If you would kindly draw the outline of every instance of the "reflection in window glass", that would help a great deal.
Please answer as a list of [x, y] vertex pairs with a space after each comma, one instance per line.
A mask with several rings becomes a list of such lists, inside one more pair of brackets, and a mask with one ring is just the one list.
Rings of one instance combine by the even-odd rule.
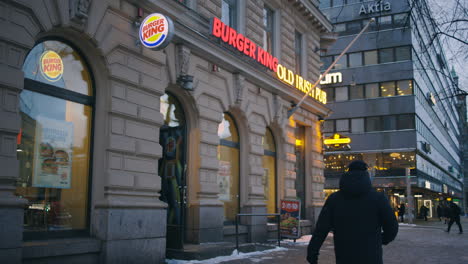
[[173, 127], [183, 126], [185, 122], [184, 112], [177, 99], [171, 95], [167, 94], [164, 94], [164, 95], [160, 97], [160, 113], [163, 114], [164, 122], [164, 126]]
[[365, 90], [366, 98], [375, 98], [379, 97], [379, 87], [377, 83], [373, 83], [371, 84], [366, 84], [365, 86]]
[[321, 70], [324, 71], [332, 64], [333, 60], [333, 56], [328, 56], [326, 57], [321, 57]]
[[273, 32], [274, 15], [274, 11], [271, 9], [265, 6], [263, 10], [263, 43], [262, 48], [266, 51], [267, 51], [271, 54], [273, 54], [273, 48], [274, 50], [273, 43], [273, 38], [274, 30]]
[[263, 164], [264, 173], [262, 179], [262, 183], [264, 187], [264, 198], [267, 204], [267, 213], [270, 214], [276, 213], [276, 159], [276, 149], [274, 139], [270, 129], [268, 127], [265, 134], [263, 138], [263, 145], [264, 149]]
[[390, 15], [386, 16], [384, 16], [378, 17], [378, 22], [380, 29], [384, 29], [389, 28], [392, 26], [392, 16]]
[[334, 120], [326, 120], [324, 123], [324, 127], [323, 129], [324, 133], [331, 133], [335, 131], [334, 126]]
[[414, 115], [412, 114], [407, 114], [403, 115], [399, 115], [398, 118], [398, 123], [397, 125], [399, 130], [404, 129], [414, 129], [415, 127], [415, 122]]
[[354, 133], [360, 133], [364, 132], [364, 118], [354, 118], [352, 119], [351, 120], [351, 132]]
[[404, 14], [398, 14], [394, 15], [394, 22], [395, 26], [399, 27], [408, 26], [409, 26], [410, 21], [407, 13], [402, 13]]
[[322, 88], [322, 90], [324, 90], [326, 92], [327, 96], [327, 102], [333, 102], [334, 100], [334, 88]]
[[373, 65], [378, 63], [378, 58], [376, 49], [371, 51], [365, 51], [364, 54], [364, 64], [367, 65]]
[[382, 97], [395, 96], [395, 83], [393, 82], [385, 82], [380, 84], [381, 95]]
[[[38, 44], [31, 50], [26, 59], [23, 67], [24, 77], [25, 78], [62, 88], [86, 95], [93, 95], [91, 76], [86, 64], [76, 50], [64, 43], [59, 41], [45, 41]], [[57, 54], [60, 58], [50, 57], [53, 53]], [[60, 75], [60, 68], [63, 71]]]
[[350, 89], [350, 98], [351, 100], [358, 99], [363, 99], [364, 97], [364, 86], [362, 85], [356, 85], [352, 86], [351, 84]]
[[221, 139], [220, 144], [218, 147], [218, 154], [219, 166], [217, 178], [217, 182], [219, 189], [218, 199], [223, 203], [224, 211], [224, 219], [225, 223], [231, 223], [235, 221], [236, 214], [239, 212], [239, 148], [237, 129], [234, 122], [230, 116], [224, 113], [223, 119], [218, 128], [218, 135]]
[[404, 47], [399, 47], [395, 48], [395, 53], [396, 61], [397, 61], [411, 60], [411, 48], [410, 46], [406, 46]]
[[336, 24], [334, 25], [334, 29], [333, 31], [337, 33], [345, 32], [346, 30], [346, 24], [344, 23], [338, 23], [340, 24]]
[[236, 7], [237, 1], [233, 0], [222, 0], [221, 3], [221, 21], [227, 25], [235, 29], [237, 29], [237, 25], [236, 20], [237, 17], [236, 12]]
[[396, 121], [396, 116], [392, 116], [394, 115], [390, 116], [383, 116], [382, 119], [382, 126], [383, 124], [382, 130], [386, 131], [391, 130], [396, 130], [397, 126]]
[[398, 81], [397, 84], [397, 95], [409, 95], [413, 94], [412, 80], [405, 80], [403, 81]]
[[363, 160], [363, 155], [361, 154], [337, 154], [335, 155], [328, 155], [324, 156], [325, 172], [324, 170], [325, 175], [327, 178], [332, 177], [341, 177], [341, 176], [346, 169], [349, 164], [350, 163], [355, 160]]
[[348, 100], [348, 87], [346, 86], [342, 87], [336, 87], [335, 90], [335, 101], [344, 101]]
[[392, 62], [394, 61], [393, 52], [394, 51], [393, 48], [389, 48], [385, 49], [380, 49], [379, 52], [379, 63], [385, 63]]
[[352, 53], [348, 54], [349, 58], [348, 56], [349, 63], [349, 67], [355, 67], [362, 66], [362, 53], [360, 52], [356, 52], [358, 53]]
[[20, 96], [20, 112], [22, 119], [20, 143], [18, 145], [18, 158], [20, 165], [20, 173], [17, 183], [16, 194], [29, 202], [24, 214], [24, 231], [54, 231], [76, 229], [85, 229], [87, 225], [88, 187], [92, 110], [89, 106], [45, 95], [27, 90], [23, 90]]
[[352, 34], [357, 33], [361, 30], [361, 21], [359, 20], [357, 21], [353, 21], [349, 22], [346, 24], [347, 28], [347, 30], [346, 30], [348, 34]]
[[[334, 69], [342, 69], [347, 68], [347, 57], [345, 53], [338, 61], [334, 66]], [[333, 58], [335, 59], [338, 57], [336, 56]]]
[[366, 124], [366, 132], [380, 131], [381, 129], [381, 124], [380, 117], [367, 117], [365, 122]]
[[347, 119], [337, 119], [339, 120], [335, 120], [336, 127], [336, 131], [339, 132], [349, 132], [349, 120]]

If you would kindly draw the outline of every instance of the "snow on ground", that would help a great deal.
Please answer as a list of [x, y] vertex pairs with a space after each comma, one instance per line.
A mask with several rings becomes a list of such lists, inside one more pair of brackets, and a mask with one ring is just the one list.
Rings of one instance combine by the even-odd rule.
[[277, 251], [285, 251], [289, 249], [282, 247], [276, 247], [276, 248], [268, 250], [251, 252], [247, 253], [237, 252], [237, 250], [234, 250], [232, 254], [229, 256], [220, 256], [215, 258], [203, 260], [182, 260], [170, 259], [166, 259], [166, 263], [169, 264], [196, 264], [200, 263], [207, 264], [217, 264], [222, 262], [227, 261], [242, 259], [249, 258], [249, 259], [254, 261], [255, 258], [252, 259], [252, 257], [257, 257], [262, 258], [262, 255]]
[[401, 223], [399, 223], [399, 226], [407, 226], [414, 227], [418, 225], [415, 224]]

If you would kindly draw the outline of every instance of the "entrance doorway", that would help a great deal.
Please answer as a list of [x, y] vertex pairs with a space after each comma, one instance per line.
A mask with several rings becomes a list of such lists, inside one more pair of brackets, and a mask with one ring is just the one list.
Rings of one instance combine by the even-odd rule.
[[184, 112], [178, 100], [173, 96], [169, 94], [164, 94], [160, 100], [160, 110], [164, 117], [164, 124], [161, 128], [159, 141], [162, 147], [162, 157], [159, 161], [159, 174], [161, 177], [161, 194], [160, 199], [168, 204], [167, 211], [167, 223], [166, 248], [177, 249], [183, 249], [185, 229], [187, 185], [186, 174], [186, 144], [187, 138], [185, 117]]

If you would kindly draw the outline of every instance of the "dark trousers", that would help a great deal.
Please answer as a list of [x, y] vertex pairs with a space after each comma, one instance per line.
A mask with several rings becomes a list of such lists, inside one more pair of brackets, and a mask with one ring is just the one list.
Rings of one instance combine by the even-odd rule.
[[427, 215], [425, 215], [423, 216], [425, 221], [428, 221]]
[[404, 222], [404, 215], [402, 214], [403, 215], [399, 215], [400, 221], [403, 222]]
[[448, 228], [447, 231], [450, 232], [451, 227], [455, 221], [456, 225], [457, 224], [459, 228], [459, 232], [462, 233], [463, 231], [462, 227], [460, 223], [460, 217], [456, 217], [454, 218], [450, 218], [450, 220], [448, 224]]

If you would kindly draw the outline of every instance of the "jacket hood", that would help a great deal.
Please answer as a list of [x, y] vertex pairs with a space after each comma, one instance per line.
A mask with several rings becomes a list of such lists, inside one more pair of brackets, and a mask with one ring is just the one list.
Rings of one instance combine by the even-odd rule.
[[355, 170], [342, 174], [339, 184], [340, 189], [345, 195], [350, 196], [356, 197], [361, 196], [371, 191], [372, 187], [369, 175], [366, 170]]

